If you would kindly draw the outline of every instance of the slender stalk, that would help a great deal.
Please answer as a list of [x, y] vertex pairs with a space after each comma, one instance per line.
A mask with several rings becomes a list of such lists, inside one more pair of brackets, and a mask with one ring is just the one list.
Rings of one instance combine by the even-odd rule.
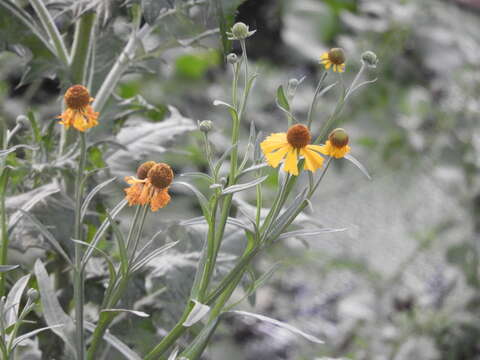
[[77, 84], [87, 84], [87, 71], [89, 60], [91, 54], [96, 15], [93, 11], [91, 11], [84, 14], [76, 25], [74, 39], [72, 49], [71, 73], [73, 82]]
[[[76, 342], [77, 360], [83, 360], [85, 356], [84, 327], [83, 311], [84, 303], [84, 274], [82, 264], [83, 249], [81, 245], [75, 242], [75, 258], [74, 281], [75, 322], [76, 326]], [[82, 234], [81, 211], [83, 192], [83, 179], [86, 163], [86, 140], [85, 135], [82, 131], [78, 133], [80, 140], [80, 157], [75, 182], [75, 212], [74, 235], [74, 239], [82, 240]]]
[[34, 9], [50, 39], [53, 43], [55, 48], [57, 57], [60, 59], [65, 66], [68, 66], [70, 62], [69, 56], [63, 40], [51, 16], [42, 0], [30, 0], [30, 3]]
[[[0, 224], [1, 228], [0, 235], [1, 233], [0, 256], [0, 265], [7, 265], [8, 259], [8, 248], [9, 244], [8, 233], [8, 228], [6, 210], [5, 199], [9, 176], [9, 169], [5, 168], [1, 174], [0, 179]], [[4, 273], [0, 273], [0, 298], [5, 295], [6, 272], [2, 272]]]

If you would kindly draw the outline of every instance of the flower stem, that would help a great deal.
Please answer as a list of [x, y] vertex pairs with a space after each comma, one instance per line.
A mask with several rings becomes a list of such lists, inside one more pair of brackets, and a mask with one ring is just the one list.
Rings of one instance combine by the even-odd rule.
[[[83, 252], [82, 245], [75, 243], [75, 259], [74, 282], [75, 321], [76, 327], [76, 342], [77, 360], [83, 360], [85, 356], [84, 325], [83, 313], [84, 301], [84, 274], [82, 264], [82, 258]], [[81, 211], [83, 192], [83, 176], [86, 164], [86, 142], [85, 133], [79, 131], [80, 145], [80, 157], [75, 182], [75, 210], [74, 239], [82, 240], [82, 234]]]
[[[8, 248], [9, 244], [8, 233], [8, 228], [6, 212], [5, 200], [6, 190], [8, 182], [9, 176], [9, 168], [4, 168], [0, 175], [0, 223], [1, 229], [0, 233], [1, 237], [0, 252], [0, 265], [7, 265], [8, 259]], [[2, 272], [4, 273], [0, 273], [0, 298], [5, 295], [5, 284], [6, 272]]]

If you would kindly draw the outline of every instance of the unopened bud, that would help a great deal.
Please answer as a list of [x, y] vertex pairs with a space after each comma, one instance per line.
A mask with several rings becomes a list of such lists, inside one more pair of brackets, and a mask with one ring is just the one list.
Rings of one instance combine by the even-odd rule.
[[336, 148], [341, 148], [347, 145], [349, 141], [349, 139], [348, 135], [345, 130], [341, 128], [336, 128], [338, 129], [334, 129], [329, 135], [328, 138], [333, 146], [338, 147]]
[[210, 132], [213, 128], [213, 122], [210, 120], [204, 120], [200, 122], [198, 126], [199, 126], [199, 130], [206, 134]]
[[362, 53], [361, 58], [362, 62], [368, 66], [368, 67], [375, 68], [378, 62], [378, 60], [377, 56], [374, 52], [370, 51], [364, 51], [366, 52]]
[[249, 31], [249, 26], [242, 22], [238, 22], [236, 23], [235, 23], [231, 29], [231, 31], [226, 35], [229, 35], [229, 39], [232, 40], [242, 40], [247, 38], [254, 34], [257, 31]]
[[19, 115], [18, 117], [17, 115], [16, 122], [17, 124], [24, 128], [29, 126], [30, 124], [29, 120], [28, 119], [25, 115]]
[[39, 298], [39, 294], [37, 290], [32, 288], [30, 288], [27, 292], [27, 296], [30, 300], [32, 302], [36, 302]]
[[231, 53], [227, 55], [226, 59], [228, 63], [233, 65], [234, 64], [238, 62], [238, 57], [235, 53]]

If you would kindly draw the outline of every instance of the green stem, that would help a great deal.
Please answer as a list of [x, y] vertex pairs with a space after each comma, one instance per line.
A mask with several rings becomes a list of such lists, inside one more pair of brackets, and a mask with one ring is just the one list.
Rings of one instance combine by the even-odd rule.
[[[82, 260], [83, 250], [82, 245], [75, 243], [75, 259], [74, 282], [75, 321], [76, 327], [76, 340], [77, 360], [83, 360], [85, 356], [84, 325], [83, 313], [84, 303], [84, 275], [82, 265]], [[83, 192], [83, 179], [86, 163], [86, 142], [85, 133], [79, 131], [80, 145], [80, 157], [75, 182], [75, 214], [74, 235], [74, 239], [82, 240], [82, 234], [81, 211]]]
[[69, 58], [68, 53], [63, 40], [55, 24], [53, 19], [49, 13], [44, 3], [40, 0], [30, 0], [30, 3], [34, 9], [40, 20], [45, 30], [53, 43], [56, 50], [56, 54], [58, 58], [62, 61], [65, 66], [68, 66], [70, 61]]
[[74, 83], [86, 85], [87, 81], [87, 70], [90, 56], [92, 56], [91, 52], [93, 40], [94, 28], [96, 16], [95, 12], [92, 11], [85, 13], [77, 23], [76, 26], [72, 50], [72, 60], [70, 70], [71, 68], [72, 79]]
[[[9, 244], [8, 233], [8, 228], [6, 211], [5, 198], [7, 186], [9, 178], [9, 168], [5, 168], [0, 176], [0, 223], [1, 229], [0, 234], [1, 234], [0, 257], [0, 265], [7, 265], [8, 259], [8, 248]], [[5, 295], [6, 271], [0, 274], [0, 298]]]

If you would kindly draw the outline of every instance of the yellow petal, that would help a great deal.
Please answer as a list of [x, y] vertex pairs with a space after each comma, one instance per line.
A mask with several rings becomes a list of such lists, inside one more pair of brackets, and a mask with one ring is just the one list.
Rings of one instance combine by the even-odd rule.
[[300, 153], [304, 156], [305, 160], [305, 164], [304, 168], [313, 172], [314, 172], [319, 168], [321, 167], [324, 161], [323, 157], [317, 153], [312, 150], [309, 149], [309, 146], [305, 147], [307, 148], [301, 149]]
[[340, 70], [338, 71], [343, 72], [345, 71], [345, 64], [341, 64], [340, 66]]
[[323, 60], [325, 60], [329, 58], [328, 53], [329, 52], [324, 52], [321, 56], [320, 58]]
[[325, 63], [325, 67], [327, 70], [331, 67], [332, 63], [330, 61]]
[[282, 147], [286, 144], [288, 144], [287, 140], [286, 135], [285, 133], [278, 133], [268, 136], [260, 145], [260, 146], [262, 150], [265, 154], [276, 150]]
[[298, 171], [297, 160], [298, 162], [297, 155], [297, 150], [293, 148], [291, 148], [287, 155], [284, 167], [285, 171], [293, 175], [298, 175]]
[[285, 156], [290, 149], [291, 151], [291, 145], [287, 144], [283, 145], [283, 147], [278, 150], [274, 152], [269, 153], [265, 153], [265, 156], [269, 165], [275, 168], [278, 166], [281, 161]]

